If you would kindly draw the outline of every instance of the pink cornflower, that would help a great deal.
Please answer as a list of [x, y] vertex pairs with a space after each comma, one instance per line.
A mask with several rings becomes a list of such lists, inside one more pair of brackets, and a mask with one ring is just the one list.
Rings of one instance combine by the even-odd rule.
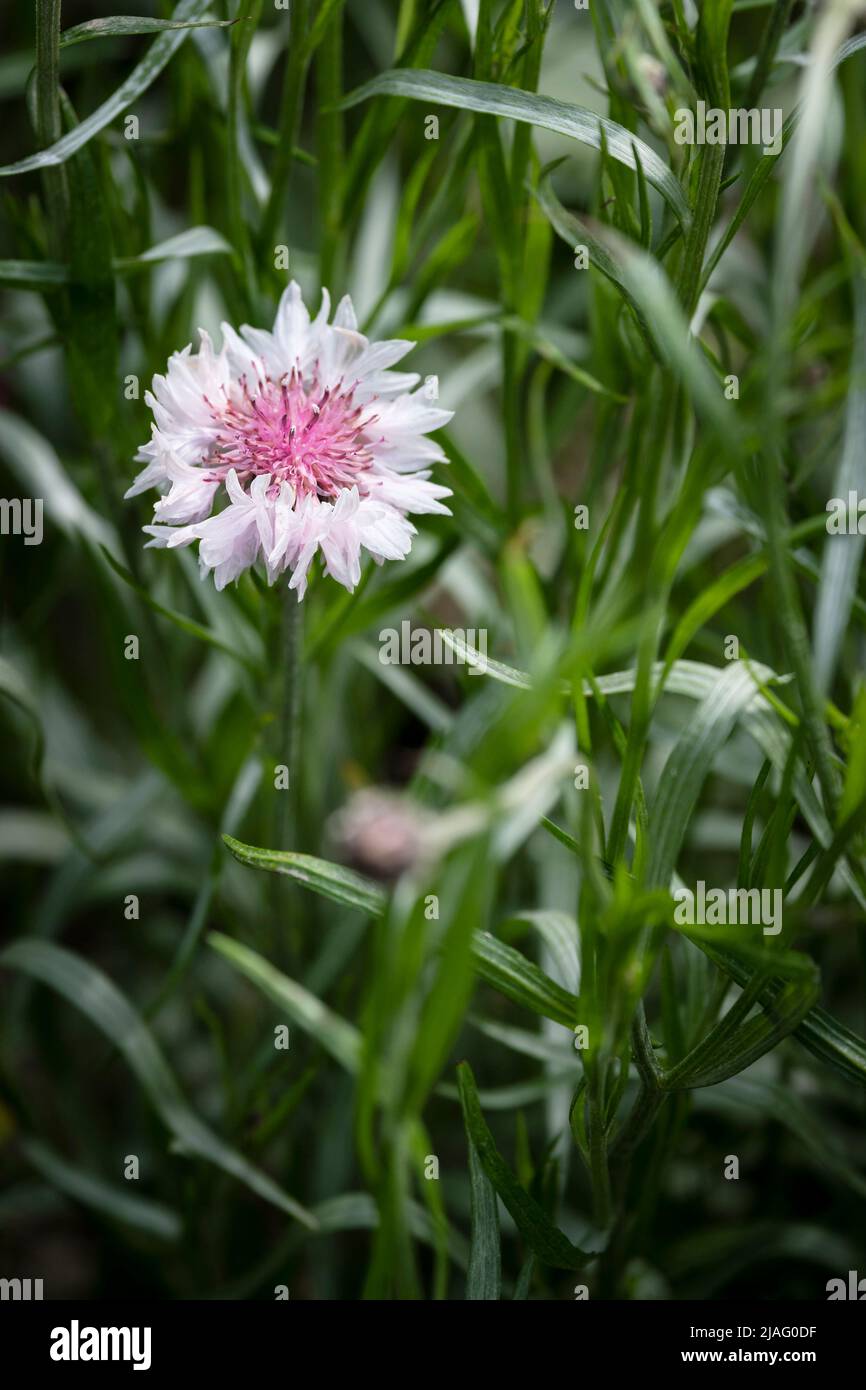
[[326, 572], [352, 592], [360, 578], [362, 548], [377, 562], [406, 558], [416, 531], [408, 514], [450, 513], [441, 501], [451, 490], [430, 481], [431, 464], [446, 461], [442, 449], [424, 436], [447, 423], [452, 413], [432, 406], [417, 389], [419, 376], [390, 370], [415, 344], [402, 340], [371, 343], [360, 332], [350, 298], [343, 298], [330, 324], [330, 295], [323, 289], [320, 311], [312, 322], [294, 281], [282, 295], [272, 333], [244, 325], [239, 334], [223, 323], [223, 346], [218, 353], [203, 329], [198, 354], [187, 348], [171, 356], [165, 376], [157, 375], [145, 398], [155, 417], [151, 440], [136, 455], [146, 465], [126, 494], [127, 499], [157, 485], [164, 492], [155, 505], [149, 545], [175, 547], [198, 541], [202, 578], [212, 570], [219, 590], [261, 559], [270, 584], [286, 569], [292, 570], [289, 586], [303, 599], [311, 560], [321, 550]]

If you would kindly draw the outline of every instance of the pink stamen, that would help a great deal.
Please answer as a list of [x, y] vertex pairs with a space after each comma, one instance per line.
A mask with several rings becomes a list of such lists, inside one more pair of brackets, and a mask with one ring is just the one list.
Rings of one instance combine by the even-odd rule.
[[279, 382], [258, 380], [255, 394], [244, 375], [239, 380], [240, 396], [217, 407], [205, 397], [211, 415], [219, 426], [218, 438], [207, 461], [209, 481], [222, 481], [232, 467], [243, 484], [262, 474], [272, 475], [276, 491], [284, 480], [291, 484], [299, 496], [315, 493], [321, 498], [333, 498], [355, 483], [357, 475], [372, 464], [367, 431], [376, 419], [374, 414], [363, 419], [364, 407], [354, 402], [355, 384], [346, 392], [341, 381], [336, 388], [322, 388], [315, 379], [305, 388], [296, 367]]

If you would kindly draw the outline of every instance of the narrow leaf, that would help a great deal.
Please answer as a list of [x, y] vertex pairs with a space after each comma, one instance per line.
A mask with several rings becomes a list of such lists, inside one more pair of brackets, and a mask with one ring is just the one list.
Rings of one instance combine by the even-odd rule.
[[466, 1292], [466, 1299], [470, 1301], [498, 1301], [501, 1296], [501, 1267], [500, 1234], [496, 1192], [481, 1163], [476, 1147], [467, 1133], [469, 1157], [471, 1220], [471, 1240]]
[[575, 139], [585, 146], [601, 151], [603, 143], [611, 157], [632, 170], [637, 168], [635, 154], [637, 150], [647, 180], [661, 193], [682, 224], [688, 225], [690, 214], [687, 199], [676, 177], [655, 151], [622, 126], [587, 109], [549, 97], [499, 84], [449, 76], [435, 71], [419, 69], [393, 69], [379, 75], [347, 95], [341, 104], [344, 108], [356, 105], [378, 95], [394, 95], [529, 123]]
[[[7, 177], [62, 164], [120, 115], [151, 86], [189, 33], [189, 27], [175, 28], [160, 34], [146, 55], [126, 80], [97, 110], [51, 146], [14, 163], [0, 168], [0, 177]], [[210, 6], [211, 0], [181, 0], [174, 11], [173, 22], [198, 20]]]
[[176, 1241], [181, 1236], [182, 1224], [179, 1216], [161, 1203], [145, 1197], [138, 1197], [126, 1190], [69, 1163], [36, 1139], [31, 1138], [21, 1141], [21, 1148], [26, 1158], [45, 1180], [71, 1198], [114, 1220], [142, 1231], [161, 1240]]
[[527, 1245], [542, 1262], [555, 1268], [568, 1269], [582, 1269], [591, 1256], [574, 1246], [550, 1220], [544, 1211], [519, 1182], [499, 1153], [482, 1113], [474, 1076], [468, 1063], [462, 1062], [457, 1069], [460, 1096], [467, 1132], [477, 1152], [481, 1165], [509, 1213]]
[[19, 938], [0, 953], [0, 966], [21, 970], [55, 990], [84, 1013], [118, 1049], [140, 1083], [162, 1121], [175, 1136], [184, 1152], [199, 1157], [238, 1179], [264, 1199], [311, 1229], [317, 1228], [315, 1218], [264, 1173], [216, 1135], [189, 1107], [151, 1032], [133, 1007], [105, 974], [75, 954], [46, 941]]
[[378, 885], [349, 869], [312, 856], [286, 851], [277, 851], [250, 846], [225, 834], [222, 839], [235, 858], [246, 865], [286, 875], [326, 897], [374, 916], [382, 915], [386, 904], [386, 894]]
[[74, 26], [62, 32], [60, 36], [60, 47], [65, 48], [93, 39], [105, 37], [121, 37], [142, 35], [167, 31], [211, 27], [227, 27], [237, 21], [231, 20], [206, 19], [186, 21], [174, 21], [135, 16], [113, 16], [90, 20]]
[[362, 1045], [361, 1036], [353, 1026], [338, 1016], [309, 991], [274, 967], [258, 953], [220, 933], [213, 932], [207, 937], [208, 944], [228, 961], [276, 1004], [300, 1027], [312, 1037], [350, 1073], [357, 1071]]

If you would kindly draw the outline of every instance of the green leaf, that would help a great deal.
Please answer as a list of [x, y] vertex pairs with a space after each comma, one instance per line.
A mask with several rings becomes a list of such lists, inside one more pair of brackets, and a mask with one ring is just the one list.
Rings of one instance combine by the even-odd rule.
[[849, 728], [850, 740], [850, 750], [843, 791], [838, 810], [838, 819], [841, 827], [851, 817], [855, 815], [866, 797], [866, 685], [860, 687], [856, 695]]
[[713, 761], [723, 746], [740, 716], [754, 700], [756, 693], [755, 680], [746, 664], [735, 663], [720, 673], [716, 684], [694, 712], [667, 761], [658, 784], [649, 819], [651, 842], [648, 866], [648, 882], [650, 886], [668, 887], [687, 828], [705, 780]]
[[[202, 256], [232, 254], [232, 247], [218, 232], [207, 226], [191, 228], [154, 246], [135, 257], [115, 257], [112, 262], [112, 271], [122, 276], [149, 269], [153, 265], [172, 260], [182, 260]], [[75, 282], [73, 273], [69, 265], [53, 261], [0, 260], [0, 286], [12, 289], [43, 292]]]
[[250, 846], [229, 835], [223, 835], [223, 840], [234, 857], [245, 865], [286, 875], [323, 896], [376, 917], [384, 912], [388, 897], [378, 885], [349, 869], [312, 856], [286, 851], [276, 851]]
[[501, 1296], [501, 1267], [500, 1234], [496, 1192], [483, 1167], [467, 1127], [470, 1179], [471, 1239], [466, 1295], [467, 1301], [498, 1301]]
[[323, 39], [337, 9], [344, 4], [346, 0], [319, 0], [316, 9], [316, 13], [306, 44], [307, 54], [313, 54]]
[[774, 1047], [800, 1024], [819, 996], [818, 969], [813, 967], [810, 977], [789, 981], [773, 992], [772, 1002], [767, 1002], [758, 1016], [748, 1018], [760, 994], [765, 976], [758, 972], [748, 981], [741, 995], [724, 1016], [699, 1043], [673, 1067], [661, 1073], [657, 1081], [663, 1090], [686, 1089], [714, 1085], [740, 1073]]
[[665, 662], [665, 671], [669, 670], [686, 649], [694, 636], [729, 600], [764, 575], [768, 567], [767, 557], [763, 554], [747, 557], [727, 570], [704, 589], [699, 594], [680, 619], [670, 640]]
[[44, 499], [44, 517], [66, 535], [79, 535], [114, 552], [118, 547], [113, 530], [103, 518], [88, 505], [75, 486], [50, 443], [27, 422], [11, 412], [0, 409], [0, 456], [6, 460], [10, 469], [18, 478], [26, 496]]
[[[831, 1067], [848, 1080], [862, 1087], [866, 1085], [866, 1041], [844, 1025], [819, 1006], [815, 1006], [795, 1029], [794, 1036], [814, 1056]], [[739, 985], [746, 986], [752, 973], [734, 954], [721, 948], [713, 948], [699, 941], [698, 945]], [[763, 987], [761, 1003], [772, 1005], [775, 994], [784, 986], [781, 981], [771, 980]]]
[[217, 1136], [190, 1108], [150, 1031], [130, 1003], [104, 973], [70, 951], [45, 941], [19, 939], [0, 952], [0, 966], [21, 970], [55, 990], [84, 1013], [118, 1049], [140, 1083], [162, 1121], [174, 1135], [183, 1152], [200, 1158], [243, 1182], [247, 1187], [294, 1219], [315, 1230], [316, 1219], [263, 1172]]
[[182, 1233], [182, 1224], [179, 1216], [161, 1203], [148, 1198], [135, 1196], [126, 1190], [71, 1164], [34, 1138], [25, 1138], [20, 1143], [22, 1152], [31, 1165], [52, 1185], [70, 1197], [115, 1221], [134, 1227], [160, 1240], [177, 1241]]
[[69, 268], [60, 262], [12, 260], [0, 260], [0, 286], [11, 289], [41, 292], [67, 284], [69, 280]]
[[537, 931], [549, 951], [560, 983], [567, 989], [577, 988], [579, 981], [579, 928], [573, 915], [554, 910], [527, 910], [511, 916], [505, 924], [505, 931], [514, 926], [528, 926]]
[[640, 238], [642, 247], [647, 251], [651, 250], [653, 237], [652, 216], [647, 183], [640, 160], [639, 154], [636, 149], [635, 154], [637, 170], [638, 202], [640, 217]]
[[465, 1126], [483, 1169], [515, 1223], [522, 1238], [542, 1263], [559, 1269], [582, 1269], [592, 1256], [575, 1247], [558, 1228], [553, 1225], [544, 1211], [519, 1182], [499, 1153], [482, 1113], [474, 1077], [468, 1062], [462, 1062], [457, 1069], [458, 1081]]
[[[707, 261], [702, 274], [701, 289], [705, 288], [721, 258], [738, 233], [756, 200], [775, 172], [779, 155], [767, 154], [759, 158], [739, 203]], [[862, 33], [845, 42], [836, 53], [832, 66], [832, 71], [866, 46], [866, 34]], [[786, 119], [782, 132], [782, 147], [784, 151], [793, 135], [802, 114], [802, 107], [797, 107]]]
[[357, 1071], [360, 1060], [362, 1041], [360, 1033], [350, 1024], [333, 1012], [308, 990], [282, 973], [256, 952], [220, 933], [212, 932], [207, 937], [208, 944], [253, 983], [299, 1026], [312, 1037], [352, 1075]]
[[578, 1001], [575, 995], [564, 989], [521, 953], [485, 931], [475, 934], [473, 945], [475, 967], [479, 975], [496, 990], [523, 1007], [572, 1029], [578, 1016]]
[[[863, 555], [864, 537], [857, 530], [852, 534], [827, 536], [824, 545], [813, 627], [813, 646], [816, 684], [825, 692], [830, 689], [842, 640], [848, 627]], [[866, 279], [861, 271], [854, 277], [853, 290], [855, 312], [853, 345], [844, 439], [841, 456], [832, 486], [834, 497], [845, 500], [846, 509], [850, 491], [862, 497], [866, 492]]]
[[344, 109], [380, 95], [399, 96], [529, 123], [575, 139], [585, 146], [601, 151], [603, 142], [610, 156], [630, 169], [636, 170], [635, 149], [639, 154], [645, 177], [662, 195], [683, 225], [687, 225], [690, 218], [688, 202], [678, 181], [670, 169], [651, 148], [620, 125], [585, 108], [496, 83], [482, 82], [421, 69], [392, 69], [379, 75], [347, 95], [341, 104]]
[[543, 1061], [556, 1063], [560, 1067], [572, 1061], [571, 1041], [562, 1034], [558, 1035], [561, 1041], [557, 1042], [539, 1033], [469, 1015], [469, 1022], [487, 1037], [519, 1054]]
[[[172, 29], [160, 35], [124, 83], [93, 113], [51, 146], [12, 164], [0, 167], [0, 177], [8, 177], [62, 164], [120, 115], [152, 85], [189, 33], [189, 27]], [[210, 6], [211, 0], [181, 0], [174, 11], [173, 23], [198, 20]]]
[[[374, 1198], [366, 1193], [350, 1191], [317, 1204], [313, 1210], [320, 1224], [317, 1235], [326, 1235], [347, 1230], [374, 1230], [380, 1225], [380, 1214]], [[429, 1245], [435, 1245], [438, 1238], [429, 1213], [417, 1203], [410, 1201], [407, 1205], [408, 1224], [412, 1234], [415, 1238]], [[465, 1270], [468, 1263], [468, 1253], [462, 1237], [450, 1228], [448, 1234], [449, 1257]]]
[[489, 920], [491, 903], [496, 891], [496, 869], [491, 862], [490, 841], [486, 835], [479, 835], [461, 844], [443, 863], [436, 885], [441, 904], [441, 922], [436, 944], [436, 966], [429, 979], [429, 987], [418, 1009], [414, 1043], [407, 1061], [407, 1081], [403, 1104], [409, 1113], [421, 1113], [430, 1092], [445, 1066], [458, 1037], [475, 984], [475, 944], [482, 933], [479, 929]]
[[174, 21], [135, 16], [114, 16], [90, 20], [74, 26], [62, 32], [59, 40], [61, 49], [93, 39], [108, 37], [136, 36], [167, 31], [211, 27], [228, 27], [237, 20], [206, 19], [186, 21]]
[[698, 410], [732, 451], [741, 443], [743, 432], [735, 405], [725, 401], [720, 383], [714, 376], [700, 347], [691, 336], [688, 323], [672, 286], [662, 267], [654, 257], [607, 225], [595, 224], [595, 235], [616, 263], [618, 279], [636, 304], [663, 361], [679, 377]]
[[151, 247], [136, 257], [114, 259], [114, 270], [120, 274], [148, 269], [151, 265], [171, 260], [184, 260], [202, 256], [232, 254], [232, 247], [222, 235], [210, 226], [194, 226]]
[[129, 571], [103, 546], [101, 552], [110, 567], [138, 596], [150, 609], [171, 622], [182, 631], [230, 656], [248, 669], [255, 670], [255, 665], [237, 646], [221, 639], [213, 630], [177, 611], [169, 608], [155, 600], [147, 589], [138, 583]]
[[590, 267], [601, 273], [617, 288], [634, 312], [642, 332], [648, 344], [652, 343], [651, 333], [639, 303], [632, 293], [622, 273], [616, 260], [602, 240], [595, 233], [595, 224], [579, 217], [564, 207], [557, 197], [549, 176], [541, 179], [537, 186], [530, 189], [556, 233], [573, 251], [578, 245], [585, 245], [589, 253]]
[[[578, 1002], [575, 996], [560, 986], [518, 951], [485, 932], [475, 931], [472, 940], [473, 965], [478, 974], [501, 993], [523, 1007], [572, 1029], [577, 1014]], [[240, 862], [252, 867], [286, 874], [313, 891], [336, 902], [353, 907], [373, 917], [382, 916], [387, 904], [387, 896], [377, 884], [357, 873], [313, 856], [255, 848], [224, 834], [223, 841]]]
[[[112, 273], [114, 231], [109, 210], [115, 194], [110, 162], [96, 143], [80, 148], [61, 177], [69, 186], [69, 215], [66, 233], [71, 282], [61, 310], [60, 325], [66, 340], [71, 391], [77, 411], [98, 449], [104, 439], [115, 436], [117, 393], [106, 385], [119, 379], [120, 327], [116, 302], [116, 284]], [[68, 100], [61, 98], [66, 124], [75, 130], [78, 119]]]
[[[391, 145], [404, 110], [404, 103], [400, 101], [385, 101], [369, 109], [353, 142], [343, 181], [342, 206], [344, 220], [353, 217], [361, 204], [370, 179]], [[411, 37], [398, 55], [404, 68], [420, 70], [431, 61], [443, 31], [457, 5], [456, 0], [434, 0], [423, 7]]]
[[[755, 682], [753, 699], [740, 709], [739, 720], [777, 771], [784, 772], [789, 754], [790, 734], [758, 687], [791, 681], [790, 675], [779, 676], [769, 668], [750, 661], [749, 666]], [[654, 698], [660, 686], [666, 693], [683, 695], [700, 701], [713, 696], [719, 680], [719, 669], [701, 662], [678, 660], [668, 670], [663, 663], [653, 663]], [[465, 660], [495, 680], [512, 687], [532, 689], [532, 680], [528, 673], [513, 668], [481, 654], [455, 634], [443, 633], [444, 640]], [[804, 769], [798, 768], [794, 781], [796, 796], [808, 825], [821, 845], [826, 848], [833, 842], [833, 831], [820, 802]], [[591, 699], [597, 690], [604, 695], [628, 693], [635, 689], [636, 671], [626, 670], [598, 678], [593, 685], [584, 681], [583, 694]], [[860, 906], [866, 909], [866, 897], [848, 866], [843, 864], [839, 870]], [[563, 681], [563, 695], [572, 694], [570, 683]]]
[[[520, 671], [507, 665], [484, 656], [463, 638], [462, 634], [445, 629], [441, 629], [442, 638], [461, 660], [474, 667], [479, 668], [500, 682], [519, 689], [532, 690], [532, 680], [528, 673]], [[566, 689], [565, 682], [562, 689]]]
[[6, 658], [0, 657], [0, 696], [4, 697], [19, 708], [28, 718], [33, 728], [35, 739], [31, 764], [34, 776], [38, 779], [41, 773], [45, 750], [45, 738], [38, 703], [28, 683], [18, 670]]
[[593, 393], [624, 404], [628, 399], [615, 392], [568, 358], [561, 348], [535, 326], [514, 315], [507, 315], [501, 319], [502, 328], [517, 335], [531, 345], [540, 356], [575, 381]]
[[696, 54], [704, 80], [704, 93], [711, 104], [727, 110], [730, 104], [730, 92], [727, 57], [728, 32], [734, 0], [705, 0], [701, 7], [696, 39]]
[[815, 1108], [811, 1096], [808, 1103], [798, 1097], [789, 1085], [764, 1080], [754, 1076], [733, 1078], [698, 1098], [697, 1103], [704, 1108], [721, 1111], [727, 1120], [742, 1120], [750, 1127], [759, 1116], [762, 1123], [769, 1117], [785, 1127], [799, 1140], [819, 1171], [843, 1182], [861, 1197], [866, 1197], [866, 1179], [826, 1142], [823, 1124], [816, 1124]]
[[452, 712], [442, 699], [411, 670], [405, 666], [384, 664], [380, 661], [378, 649], [370, 645], [358, 642], [352, 644], [351, 650], [361, 664], [411, 712], [432, 731], [442, 733], [446, 732], [453, 726], [454, 718]]
[[848, 1080], [866, 1087], [866, 1040], [847, 1027], [821, 1007], [815, 1007], [798, 1027], [795, 1036], [813, 1055], [836, 1070]]
[[[678, 660], [668, 667], [661, 661], [653, 665], [654, 698], [661, 692], [686, 696], [700, 701], [711, 693], [719, 678], [719, 668], [705, 663], [688, 660]], [[533, 690], [533, 681], [529, 673], [491, 658], [479, 652], [458, 633], [443, 628], [442, 636], [447, 645], [464, 661], [500, 683], [523, 690]], [[637, 673], [633, 668], [596, 677], [594, 682], [584, 681], [583, 694], [591, 699], [597, 690], [606, 696], [632, 693]], [[757, 686], [790, 681], [790, 676], [778, 674], [760, 663], [749, 662], [754, 678], [756, 708], [761, 702], [757, 695]], [[570, 696], [572, 688], [570, 682], [562, 680], [562, 693]]]

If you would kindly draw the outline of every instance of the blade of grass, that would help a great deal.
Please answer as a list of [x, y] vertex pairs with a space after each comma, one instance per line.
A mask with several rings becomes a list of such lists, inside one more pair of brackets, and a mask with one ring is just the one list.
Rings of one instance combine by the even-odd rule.
[[471, 1239], [466, 1291], [466, 1299], [470, 1301], [498, 1301], [501, 1296], [501, 1266], [500, 1235], [496, 1193], [482, 1165], [475, 1146], [467, 1132], [469, 1159], [471, 1215]]
[[254, 1192], [292, 1218], [315, 1230], [315, 1218], [271, 1179], [220, 1138], [190, 1109], [154, 1038], [125, 997], [102, 972], [68, 950], [43, 941], [19, 939], [0, 952], [0, 966], [25, 972], [52, 988], [83, 1012], [121, 1053], [165, 1125], [172, 1132], [184, 1152], [200, 1158], [241, 1181]]
[[184, 21], [164, 20], [139, 16], [112, 16], [86, 21], [62, 31], [60, 35], [60, 49], [66, 48], [88, 40], [106, 37], [129, 37], [181, 29], [217, 27], [228, 27], [237, 22], [237, 19], [222, 20], [218, 19], [199, 19]]
[[309, 991], [274, 967], [258, 953], [221, 933], [210, 932], [206, 943], [256, 986], [351, 1074], [358, 1070], [363, 1038], [354, 1027], [331, 1010]]
[[541, 1262], [555, 1268], [582, 1269], [591, 1257], [571, 1243], [552, 1223], [544, 1211], [520, 1184], [499, 1153], [482, 1113], [474, 1077], [468, 1063], [464, 1062], [456, 1068], [466, 1130], [476, 1150], [482, 1167], [512, 1218], [525, 1242]]
[[115, 1222], [135, 1228], [159, 1240], [173, 1242], [179, 1240], [183, 1228], [179, 1215], [161, 1203], [145, 1197], [138, 1197], [69, 1162], [34, 1137], [20, 1141], [21, 1150], [28, 1161], [47, 1182], [68, 1196]]
[[[61, 165], [119, 116], [151, 86], [188, 35], [189, 28], [164, 32], [156, 40], [145, 57], [136, 67], [127, 79], [101, 106], [74, 129], [38, 153], [0, 168], [0, 177], [7, 177]], [[211, 0], [180, 0], [174, 12], [174, 22], [199, 19], [210, 6]]]
[[568, 136], [593, 149], [600, 150], [604, 139], [609, 154], [627, 168], [636, 170], [635, 149], [639, 151], [645, 177], [663, 196], [684, 226], [690, 222], [690, 211], [681, 187], [671, 170], [650, 147], [619, 125], [585, 108], [495, 83], [455, 77], [429, 70], [418, 69], [408, 70], [394, 69], [379, 75], [347, 95], [341, 104], [346, 109], [379, 95], [394, 95], [529, 123]]

